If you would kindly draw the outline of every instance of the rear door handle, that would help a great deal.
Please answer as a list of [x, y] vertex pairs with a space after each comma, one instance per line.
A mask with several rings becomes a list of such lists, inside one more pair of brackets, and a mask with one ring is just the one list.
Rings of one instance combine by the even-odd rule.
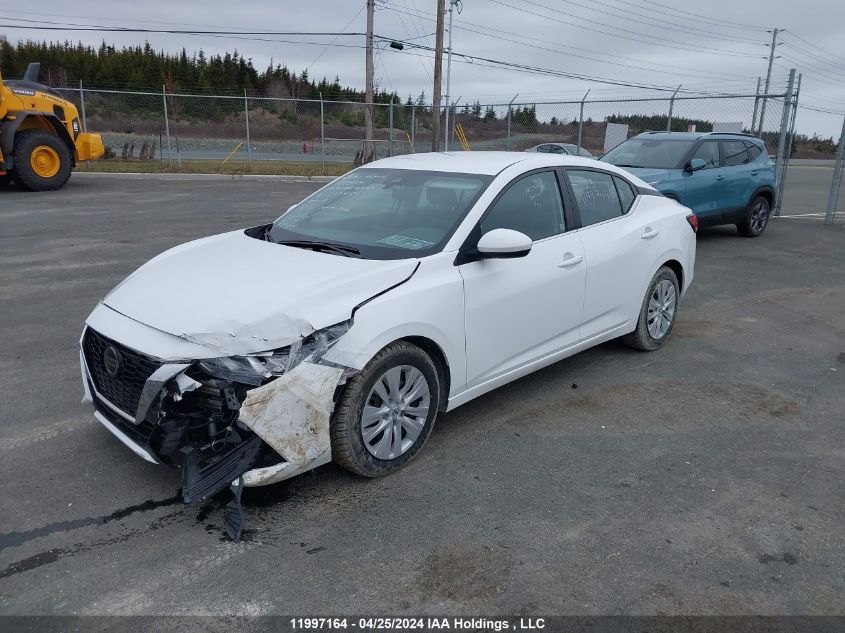
[[716, 182], [717, 181], [720, 181], [724, 179], [724, 177], [723, 175], [719, 175], [715, 177]]
[[566, 253], [563, 260], [558, 264], [558, 268], [566, 268], [574, 266], [582, 262], [583, 260], [583, 256], [574, 256], [570, 253]]
[[645, 231], [642, 233], [641, 238], [644, 239], [650, 239], [655, 237], [659, 234], [659, 230], [653, 229], [650, 227], [646, 227]]
[[758, 175], [758, 171], [756, 170], [752, 171], [751, 172], [751, 176], [755, 176]]

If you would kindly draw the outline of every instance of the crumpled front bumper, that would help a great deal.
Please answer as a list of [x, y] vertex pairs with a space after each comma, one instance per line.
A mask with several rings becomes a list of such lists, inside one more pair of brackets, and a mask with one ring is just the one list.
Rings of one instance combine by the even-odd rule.
[[[305, 360], [271, 382], [247, 391], [239, 412], [238, 421], [253, 432], [280, 457], [276, 463], [253, 468], [241, 473], [245, 486], [261, 486], [281, 481], [331, 461], [330, 434], [329, 426], [337, 388], [352, 370], [329, 363], [312, 362]], [[158, 368], [145, 382], [137, 410], [134, 415], [120, 409], [98, 392], [80, 342], [80, 361], [84, 392], [83, 401], [94, 405], [96, 419], [138, 456], [152, 463], [166, 463], [145, 438], [147, 412], [163, 389], [176, 390], [195, 388], [196, 381], [186, 375], [185, 371], [192, 365], [186, 358], [197, 360], [219, 356], [217, 352], [151, 328], [126, 317], [101, 304], [91, 315], [85, 325], [102, 335], [138, 350], [144, 350], [161, 361]]]

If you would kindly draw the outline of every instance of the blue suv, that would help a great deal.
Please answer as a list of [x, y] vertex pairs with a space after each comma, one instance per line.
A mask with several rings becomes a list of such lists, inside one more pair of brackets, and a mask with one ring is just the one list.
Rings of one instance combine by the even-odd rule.
[[758, 237], [765, 229], [775, 202], [776, 180], [774, 163], [770, 160], [763, 142], [756, 137], [738, 133], [696, 133], [648, 132], [632, 137], [605, 154], [599, 159], [626, 169], [655, 187], [665, 195], [692, 209], [698, 218], [700, 226], [735, 224], [740, 234], [747, 237]]

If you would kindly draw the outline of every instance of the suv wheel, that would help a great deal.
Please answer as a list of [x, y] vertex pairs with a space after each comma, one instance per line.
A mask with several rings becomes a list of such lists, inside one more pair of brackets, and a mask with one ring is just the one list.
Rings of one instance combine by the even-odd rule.
[[744, 220], [736, 225], [741, 236], [748, 237], [756, 237], [762, 234], [766, 227], [770, 218], [770, 206], [768, 200], [762, 196], [756, 196], [749, 206], [747, 214]]

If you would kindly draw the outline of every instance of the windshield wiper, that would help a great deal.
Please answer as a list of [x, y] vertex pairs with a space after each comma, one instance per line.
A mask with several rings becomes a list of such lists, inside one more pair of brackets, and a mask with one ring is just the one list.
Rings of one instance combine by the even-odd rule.
[[615, 163], [615, 166], [622, 167], [638, 168], [641, 166], [631, 164], [627, 164]]
[[335, 243], [311, 240], [285, 240], [276, 242], [281, 245], [304, 248], [311, 248], [317, 251], [328, 251], [349, 257], [361, 257], [360, 249], [354, 247]]

